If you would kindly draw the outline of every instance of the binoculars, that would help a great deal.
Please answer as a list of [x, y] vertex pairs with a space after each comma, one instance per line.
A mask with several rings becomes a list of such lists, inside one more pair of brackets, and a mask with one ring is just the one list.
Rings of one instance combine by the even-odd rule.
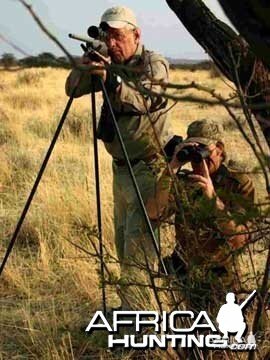
[[199, 163], [204, 159], [205, 159], [210, 156], [210, 152], [207, 147], [207, 146], [201, 144], [197, 145], [199, 146], [189, 145], [181, 149], [177, 154], [177, 158], [180, 162], [185, 163], [190, 162]]

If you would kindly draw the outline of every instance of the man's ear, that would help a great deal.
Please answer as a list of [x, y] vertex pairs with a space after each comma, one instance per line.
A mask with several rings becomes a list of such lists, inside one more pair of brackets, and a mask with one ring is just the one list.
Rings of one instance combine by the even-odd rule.
[[224, 144], [220, 141], [219, 140], [216, 144], [216, 147], [219, 155], [222, 155], [224, 160], [225, 160], [226, 157]]
[[216, 145], [216, 146], [218, 149], [218, 151], [223, 151], [224, 146], [223, 145], [221, 142], [217, 142]]
[[141, 29], [140, 28], [136, 28], [135, 30], [134, 28], [134, 37], [137, 43], [138, 41], [139, 43], [141, 36]]

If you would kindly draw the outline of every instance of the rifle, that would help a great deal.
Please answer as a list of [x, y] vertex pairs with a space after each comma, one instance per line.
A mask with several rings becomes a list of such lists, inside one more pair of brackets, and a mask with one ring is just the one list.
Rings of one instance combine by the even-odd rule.
[[87, 52], [89, 57], [94, 60], [98, 61], [102, 61], [107, 64], [109, 65], [110, 63], [108, 59], [107, 47], [106, 46], [104, 42], [99, 40], [94, 40], [89, 37], [85, 37], [83, 36], [70, 33], [70, 34], [67, 35], [72, 39], [80, 41], [86, 44], [81, 44], [82, 49], [86, 52]]

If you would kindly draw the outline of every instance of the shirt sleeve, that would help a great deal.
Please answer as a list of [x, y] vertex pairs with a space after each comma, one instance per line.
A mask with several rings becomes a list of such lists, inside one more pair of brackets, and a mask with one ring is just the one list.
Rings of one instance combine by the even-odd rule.
[[[84, 72], [78, 69], [73, 69], [70, 73], [66, 81], [65, 86], [66, 96], [71, 96], [72, 91], [76, 85], [80, 78], [80, 80], [77, 90], [76, 91], [74, 97], [77, 98], [90, 93], [92, 89], [91, 74], [87, 73], [86, 71]], [[97, 92], [101, 90], [96, 81], [95, 82], [95, 92]]]
[[[231, 177], [229, 177], [227, 181], [227, 185], [225, 188], [226, 193], [226, 197], [223, 192], [222, 200], [225, 205], [225, 210], [216, 212], [217, 218], [217, 223], [223, 225], [227, 223], [230, 225], [228, 229], [233, 232], [234, 227], [237, 234], [237, 226], [243, 226], [247, 228], [250, 228], [251, 223], [257, 212], [255, 204], [255, 190], [253, 182], [250, 177], [246, 174], [236, 173], [232, 173]], [[244, 230], [242, 229], [240, 232]]]
[[157, 84], [153, 84], [153, 82], [160, 82], [165, 85], [168, 82], [169, 72], [169, 67], [167, 61], [161, 57], [154, 56], [157, 58], [152, 58], [146, 66], [141, 76], [137, 81], [133, 80], [122, 80], [121, 89], [115, 100], [121, 104], [121, 111], [126, 112], [132, 111], [141, 114], [145, 114], [148, 112], [153, 112], [166, 106], [167, 100], [162, 97], [161, 94], [165, 89], [164, 85]]
[[147, 211], [149, 216], [151, 220], [161, 220], [167, 218], [174, 213], [177, 209], [175, 198], [175, 193], [173, 185], [173, 178], [166, 167], [161, 175], [157, 183], [155, 194], [152, 198], [148, 199], [146, 206]]
[[247, 200], [251, 203], [253, 204], [255, 201], [255, 190], [254, 185], [250, 177], [245, 174], [244, 173], [241, 177], [241, 181], [239, 183], [239, 193]]

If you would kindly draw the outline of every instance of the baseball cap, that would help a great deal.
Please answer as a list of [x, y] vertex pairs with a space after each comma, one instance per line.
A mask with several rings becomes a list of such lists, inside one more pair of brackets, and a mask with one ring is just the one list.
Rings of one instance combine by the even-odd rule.
[[216, 142], [219, 141], [223, 142], [223, 137], [224, 129], [223, 125], [219, 122], [213, 120], [203, 119], [202, 120], [198, 120], [193, 122], [188, 126], [187, 133], [187, 137], [184, 142], [196, 142], [207, 146]]
[[102, 25], [106, 24], [113, 28], [120, 28], [127, 27], [136, 28], [137, 26], [137, 22], [136, 17], [132, 10], [127, 7], [121, 6], [117, 6], [108, 9], [105, 11], [101, 18], [100, 26], [102, 29]]

